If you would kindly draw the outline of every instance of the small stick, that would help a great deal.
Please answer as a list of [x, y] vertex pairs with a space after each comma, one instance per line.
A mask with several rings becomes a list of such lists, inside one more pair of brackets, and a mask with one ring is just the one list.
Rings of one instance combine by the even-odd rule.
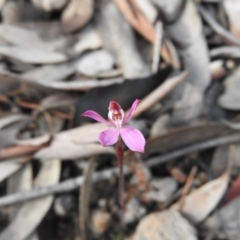
[[191, 170], [191, 171], [188, 177], [184, 187], [182, 191], [182, 193], [180, 198], [178, 202], [179, 204], [180, 209], [181, 209], [184, 203], [184, 200], [189, 191], [195, 176], [197, 171], [197, 168], [194, 166]]

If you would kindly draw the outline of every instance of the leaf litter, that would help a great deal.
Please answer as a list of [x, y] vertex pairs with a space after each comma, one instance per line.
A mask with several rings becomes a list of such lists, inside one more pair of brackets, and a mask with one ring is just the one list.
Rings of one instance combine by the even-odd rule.
[[[0, 239], [22, 240], [31, 239], [91, 239], [95, 240], [130, 239], [134, 240], [201, 239], [222, 239], [222, 234], [228, 239], [238, 240], [239, 227], [232, 227], [238, 221], [239, 183], [239, 120], [239, 27], [238, 14], [240, 7], [240, 0], [216, 1], [159, 1], [132, 0], [128, 1], [92, 0], [31, 0], [18, 1], [0, 1], [1, 16], [0, 33], [0, 160], [0, 203], [1, 207], [0, 222]], [[112, 147], [103, 147], [97, 142], [99, 132], [108, 129], [104, 125], [94, 123], [80, 116], [84, 111], [92, 109], [106, 118], [109, 101], [116, 100], [127, 111], [135, 99], [142, 99], [130, 124], [142, 131], [147, 141], [144, 154], [133, 154], [124, 148], [125, 163], [124, 170], [126, 187], [124, 197], [126, 203], [124, 229], [119, 227], [119, 207], [117, 201], [117, 174], [116, 150]], [[233, 168], [227, 167], [231, 143], [235, 148]], [[87, 167], [93, 158], [95, 167]], [[199, 223], [204, 230], [199, 230]]]

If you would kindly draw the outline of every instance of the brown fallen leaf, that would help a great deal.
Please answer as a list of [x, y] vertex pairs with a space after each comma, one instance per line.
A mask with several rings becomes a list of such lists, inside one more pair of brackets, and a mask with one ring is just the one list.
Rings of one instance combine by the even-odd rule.
[[90, 20], [92, 17], [94, 10], [94, 1], [92, 0], [71, 0], [67, 7], [66, 8], [63, 12], [61, 17], [61, 21], [63, 26], [63, 28], [66, 33], [70, 33], [75, 31], [81, 28], [87, 24]]
[[229, 172], [228, 172], [226, 173], [225, 173], [220, 177], [205, 184], [199, 188], [188, 195], [184, 200], [181, 207], [180, 204], [176, 204], [171, 207], [174, 209], [178, 209], [192, 222], [196, 224], [200, 222], [206, 218], [209, 214], [217, 205], [223, 196], [227, 188], [229, 181]]
[[192, 225], [183, 217], [177, 211], [169, 210], [164, 212], [150, 214], [143, 218], [138, 225], [136, 231], [134, 235], [133, 240], [190, 240], [197, 240], [196, 231]]

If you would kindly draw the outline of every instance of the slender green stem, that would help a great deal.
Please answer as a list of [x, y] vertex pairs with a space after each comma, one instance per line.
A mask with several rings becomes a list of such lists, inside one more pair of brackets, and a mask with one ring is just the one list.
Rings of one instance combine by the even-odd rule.
[[123, 216], [125, 207], [124, 200], [124, 184], [123, 167], [123, 156], [124, 156], [122, 143], [122, 139], [119, 137], [117, 144], [117, 153], [119, 169], [119, 204], [121, 209], [120, 214], [120, 219], [122, 228], [123, 226]]

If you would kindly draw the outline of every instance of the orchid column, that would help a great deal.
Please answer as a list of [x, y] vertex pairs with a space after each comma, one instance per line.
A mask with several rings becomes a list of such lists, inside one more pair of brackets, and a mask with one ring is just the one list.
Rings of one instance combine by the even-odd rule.
[[109, 128], [99, 134], [98, 139], [101, 144], [105, 147], [106, 146], [112, 145], [117, 143], [117, 150], [118, 162], [120, 171], [119, 176], [119, 203], [122, 210], [121, 213], [121, 223], [123, 219], [124, 204], [123, 193], [124, 189], [123, 166], [123, 158], [124, 154], [123, 151], [122, 140], [130, 150], [143, 153], [145, 144], [145, 139], [141, 132], [137, 129], [127, 125], [127, 123], [131, 118], [140, 101], [137, 98], [134, 102], [127, 116], [125, 116], [124, 112], [120, 105], [117, 102], [113, 101], [110, 102], [108, 110], [109, 110], [108, 117], [109, 120], [106, 120], [96, 112], [91, 110], [86, 111], [81, 115], [84, 116], [89, 117], [99, 122], [106, 124]]

